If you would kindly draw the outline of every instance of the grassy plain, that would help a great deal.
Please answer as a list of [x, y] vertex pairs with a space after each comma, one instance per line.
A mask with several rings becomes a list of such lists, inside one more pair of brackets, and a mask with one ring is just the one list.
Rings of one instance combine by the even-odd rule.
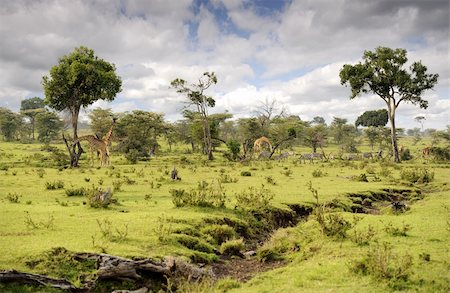
[[[281, 257], [287, 261], [285, 266], [258, 275], [244, 284], [231, 280], [220, 281], [213, 290], [208, 284], [188, 290], [210, 292], [214, 290], [234, 292], [383, 292], [387, 290], [406, 290], [428, 292], [448, 292], [450, 265], [450, 214], [450, 164], [428, 162], [419, 156], [420, 144], [411, 148], [416, 159], [397, 165], [388, 162], [368, 161], [341, 161], [305, 163], [298, 162], [298, 154], [311, 152], [307, 148], [293, 150], [297, 154], [281, 161], [253, 161], [246, 164], [228, 162], [218, 153], [214, 162], [207, 162], [204, 156], [184, 153], [184, 146], [180, 146], [170, 153], [163, 153], [146, 162], [130, 165], [120, 155], [112, 155], [112, 167], [106, 168], [89, 167], [87, 156], [83, 157], [80, 168], [70, 169], [51, 167], [51, 153], [42, 150], [39, 144], [19, 144], [0, 142], [0, 251], [0, 269], [13, 269], [42, 273], [42, 269], [30, 267], [27, 262], [55, 247], [62, 247], [75, 252], [104, 251], [110, 254], [128, 257], [159, 257], [174, 255], [190, 258], [193, 251], [174, 241], [160, 241], [164, 237], [169, 237], [174, 230], [200, 226], [205, 219], [226, 217], [244, 219], [242, 212], [236, 208], [236, 196], [252, 187], [259, 188], [262, 184], [273, 192], [272, 206], [285, 209], [288, 204], [314, 204], [316, 200], [308, 186], [308, 181], [317, 190], [320, 202], [329, 202], [335, 199], [345, 201], [348, 193], [360, 193], [388, 188], [419, 188], [425, 198], [411, 203], [408, 211], [396, 215], [386, 204], [375, 214], [357, 214], [361, 219], [348, 232], [348, 237], [338, 239], [324, 235], [313, 216], [294, 227], [279, 229], [265, 245], [269, 249], [280, 246], [297, 248], [282, 250]], [[409, 255], [412, 261], [407, 278], [394, 280], [358, 271], [355, 265], [383, 243], [390, 243], [390, 260], [394, 262], [400, 259], [393, 256]], [[227, 197], [225, 208], [185, 207], [178, 208], [173, 205], [170, 189], [195, 189], [202, 180], [214, 185], [220, 180]], [[66, 190], [77, 188], [115, 188], [113, 196], [119, 203], [106, 209], [89, 208], [85, 196], [66, 196]], [[403, 169], [415, 170], [425, 168], [434, 173], [434, 180], [427, 184], [409, 184], [399, 178]], [[366, 231], [369, 226], [373, 228], [375, 235], [367, 245], [356, 245], [351, 236], [357, 231]], [[175, 165], [182, 180], [172, 182], [169, 175]], [[61, 180], [65, 188], [50, 190], [46, 187]], [[355, 214], [341, 211], [339, 215], [351, 222]], [[403, 235], [395, 235], [389, 227], [407, 230]], [[354, 180], [363, 173], [367, 175], [369, 183]], [[241, 176], [242, 171], [249, 171], [252, 176]], [[105, 226], [113, 236], [105, 237]]]

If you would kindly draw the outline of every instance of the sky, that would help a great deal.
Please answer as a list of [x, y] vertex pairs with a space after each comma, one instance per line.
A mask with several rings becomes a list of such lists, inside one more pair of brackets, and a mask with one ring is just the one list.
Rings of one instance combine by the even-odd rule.
[[400, 104], [397, 114], [397, 126], [405, 128], [422, 127], [413, 117], [425, 116], [424, 128], [445, 129], [450, 123], [450, 37], [450, 1], [446, 0], [121, 0], [0, 0], [0, 106], [19, 111], [21, 100], [35, 96], [44, 97], [41, 81], [58, 59], [82, 45], [93, 49], [98, 57], [115, 64], [117, 71], [123, 82], [122, 90], [113, 102], [98, 101], [84, 112], [97, 107], [110, 108], [115, 112], [131, 111], [136, 109], [164, 113], [169, 121], [180, 120], [185, 98], [169, 87], [172, 79], [181, 78], [194, 84], [205, 71], [215, 72], [219, 82], [208, 90], [208, 94], [216, 99], [216, 106], [210, 113], [230, 112], [237, 118], [253, 116], [265, 101], [274, 101], [289, 113], [307, 121], [321, 115], [329, 124], [334, 117], [346, 118], [352, 124], [364, 111], [385, 108], [384, 102], [376, 96], [368, 95], [350, 100], [350, 89], [340, 84], [339, 71], [344, 64], [355, 64], [361, 61], [365, 49], [374, 51], [377, 47], [406, 48], [409, 62], [420, 61], [428, 67], [429, 73], [439, 73], [438, 85], [422, 95], [430, 103], [427, 110], [407, 104]]

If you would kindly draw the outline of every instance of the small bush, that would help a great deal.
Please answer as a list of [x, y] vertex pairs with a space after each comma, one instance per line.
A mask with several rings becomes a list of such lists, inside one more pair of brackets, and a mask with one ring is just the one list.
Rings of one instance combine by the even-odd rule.
[[251, 172], [249, 171], [242, 171], [240, 174], [241, 176], [248, 177], [252, 176]]
[[73, 188], [65, 189], [65, 191], [66, 195], [70, 197], [71, 196], [84, 196], [88, 194], [89, 192], [88, 190], [83, 187], [79, 187], [81, 188]]
[[172, 236], [178, 243], [192, 250], [208, 253], [213, 253], [214, 251], [215, 250], [213, 246], [199, 238], [196, 237], [183, 234], [177, 234]]
[[361, 174], [357, 176], [354, 176], [352, 177], [354, 181], [361, 182], [368, 182], [368, 179], [366, 174], [364, 173]]
[[219, 250], [222, 255], [233, 256], [240, 256], [241, 258], [242, 254], [241, 252], [244, 248], [244, 244], [243, 239], [237, 239], [233, 240], [230, 240], [223, 243], [221, 245]]
[[43, 177], [46, 173], [44, 169], [40, 168], [41, 169], [36, 169], [36, 174], [37, 174], [39, 178], [43, 178]]
[[86, 193], [88, 200], [89, 206], [95, 208], [107, 208], [110, 204], [117, 203], [116, 199], [112, 198], [113, 194], [110, 188], [109, 188], [105, 191], [104, 191], [100, 188], [96, 189], [98, 188], [93, 187], [90, 191], [86, 191]]
[[323, 216], [323, 220], [318, 222], [322, 228], [322, 232], [326, 235], [332, 237], [343, 239], [347, 237], [347, 231], [351, 229], [355, 224], [343, 218], [341, 214], [335, 213], [328, 213]]
[[411, 154], [409, 149], [407, 148], [406, 148], [399, 154], [400, 156], [400, 160], [403, 161], [407, 161], [412, 159], [413, 158]]
[[56, 180], [58, 181], [50, 182], [46, 182], [46, 189], [49, 190], [53, 190], [60, 189], [64, 188], [64, 182], [60, 180]]
[[352, 271], [366, 275], [370, 275], [379, 280], [385, 279], [392, 282], [389, 284], [394, 287], [398, 281], [407, 281], [411, 272], [412, 263], [412, 256], [409, 254], [405, 254], [400, 256], [394, 252], [391, 245], [387, 243], [379, 244], [378, 243], [370, 248], [365, 258], [354, 263], [352, 267]]
[[413, 168], [415, 169], [405, 169], [401, 170], [400, 175], [402, 180], [405, 180], [411, 183], [428, 183], [434, 180], [434, 172], [427, 170], [429, 169], [423, 168], [417, 168], [419, 169]]
[[172, 197], [172, 201], [176, 207], [190, 206], [211, 207], [217, 207], [221, 208], [225, 206], [225, 202], [227, 198], [224, 190], [219, 180], [218, 184], [210, 184], [205, 181], [200, 181], [197, 186], [197, 188], [187, 191], [183, 189], [174, 189], [170, 190]]
[[20, 197], [22, 196], [16, 193], [8, 193], [8, 196], [7, 194], [6, 199], [11, 203], [19, 203], [20, 201]]
[[277, 184], [275, 180], [272, 176], [268, 176], [267, 178], [266, 176], [266, 182], [269, 184], [273, 185], [277, 185]]
[[261, 188], [250, 187], [249, 189], [240, 193], [236, 195], [236, 201], [237, 199], [236, 207], [244, 210], [249, 209], [262, 209], [268, 207], [274, 196], [274, 195], [270, 190], [266, 188], [262, 184]]
[[408, 224], [402, 223], [404, 224], [400, 227], [398, 227], [394, 226], [392, 222], [388, 222], [390, 223], [385, 224], [384, 229], [385, 232], [392, 236], [407, 236], [407, 233], [413, 228]]
[[312, 176], [316, 178], [325, 176], [327, 175], [326, 172], [321, 171], [323, 170], [317, 169], [312, 172]]
[[376, 237], [377, 233], [375, 229], [370, 225], [369, 225], [366, 230], [357, 230], [356, 228], [351, 236], [351, 240], [358, 245], [362, 246], [363, 245], [367, 245]]
[[214, 239], [215, 243], [219, 244], [219, 245], [226, 241], [233, 239], [236, 235], [236, 234], [233, 228], [229, 226], [224, 224], [225, 225], [212, 224], [214, 225], [209, 225], [204, 227], [201, 229], [201, 233], [208, 235]]
[[127, 238], [128, 234], [128, 224], [124, 224], [122, 228], [117, 225], [113, 225], [113, 223], [107, 218], [106, 218], [102, 220], [97, 219], [97, 223], [101, 234], [103, 238], [109, 241], [115, 242], [119, 242], [123, 241]]

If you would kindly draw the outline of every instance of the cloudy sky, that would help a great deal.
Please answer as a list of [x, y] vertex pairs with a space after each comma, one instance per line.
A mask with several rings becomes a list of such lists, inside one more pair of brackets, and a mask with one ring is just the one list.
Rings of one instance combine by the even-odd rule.
[[115, 64], [123, 82], [123, 90], [112, 103], [98, 102], [93, 107], [111, 108], [117, 112], [139, 109], [165, 113], [168, 120], [179, 119], [184, 100], [169, 85], [171, 80], [178, 77], [194, 82], [204, 71], [215, 71], [220, 82], [209, 92], [218, 103], [212, 112], [228, 111], [238, 117], [249, 117], [264, 100], [273, 100], [287, 108], [290, 114], [298, 115], [304, 120], [310, 120], [315, 116], [323, 116], [329, 124], [334, 116], [346, 118], [352, 123], [362, 112], [386, 107], [380, 99], [371, 95], [349, 101], [349, 89], [340, 85], [338, 74], [343, 64], [360, 62], [364, 50], [373, 50], [379, 46], [407, 49], [409, 60], [422, 60], [430, 72], [440, 74], [439, 82], [435, 89], [424, 94], [430, 105], [427, 111], [405, 104], [399, 107], [397, 126], [409, 128], [421, 126], [413, 120], [418, 114], [427, 117], [423, 127], [441, 129], [450, 124], [450, 111], [449, 0], [443, 0], [24, 0], [1, 0], [0, 9], [0, 106], [18, 110], [22, 99], [36, 96], [43, 97], [41, 79], [60, 58], [82, 44], [93, 49], [99, 57]]

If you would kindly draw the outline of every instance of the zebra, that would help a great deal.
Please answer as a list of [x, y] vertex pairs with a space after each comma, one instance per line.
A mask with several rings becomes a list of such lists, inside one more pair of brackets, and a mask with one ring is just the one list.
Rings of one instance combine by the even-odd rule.
[[371, 152], [366, 152], [362, 154], [363, 158], [366, 159], [373, 159], [373, 156]]
[[347, 158], [349, 161], [358, 160], [359, 158], [358, 154], [349, 154]]
[[287, 152], [285, 152], [281, 154], [274, 158], [277, 160], [281, 160], [289, 157], [290, 154]]
[[314, 159], [323, 160], [323, 155], [318, 153], [313, 153], [309, 154], [303, 154], [300, 156], [300, 160], [303, 160], [304, 163], [307, 159], [308, 160], [312, 163]]

